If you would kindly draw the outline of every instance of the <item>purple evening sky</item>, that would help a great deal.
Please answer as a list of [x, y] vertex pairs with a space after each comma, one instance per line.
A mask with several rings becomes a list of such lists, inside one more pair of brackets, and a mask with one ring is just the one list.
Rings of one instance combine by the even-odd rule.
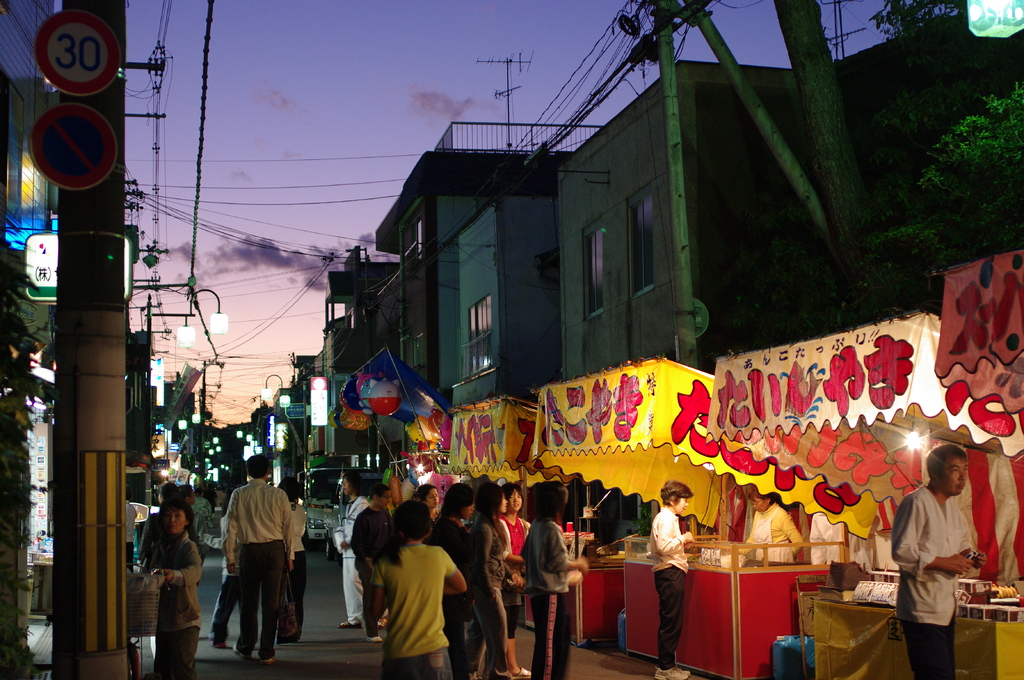
[[[580, 105], [603, 71], [618, 64], [620, 31], [608, 32], [620, 10], [635, 11], [625, 0], [478, 2], [458, 1], [370, 3], [345, 0], [221, 0], [214, 5], [195, 270], [199, 288], [213, 288], [230, 318], [230, 334], [213, 338], [223, 367], [208, 367], [208, 404], [221, 424], [246, 421], [271, 373], [290, 380], [289, 354], [316, 354], [322, 349], [325, 283], [323, 254], [332, 252], [341, 257], [352, 246], [373, 246], [373, 235], [420, 154], [434, 148], [451, 121], [505, 122], [505, 103], [493, 94], [506, 88], [506, 65], [477, 63], [489, 59], [523, 58], [533, 63], [512, 69], [512, 121], [518, 123], [561, 123]], [[184, 282], [190, 272], [206, 4], [200, 0], [133, 0], [128, 6], [127, 60], [145, 62], [160, 43], [170, 58], [158, 100], [146, 71], [128, 70], [126, 111], [167, 113], [162, 121], [130, 117], [125, 124], [127, 171], [149, 198], [139, 218], [144, 244], [169, 249], [155, 269], [135, 268], [137, 279], [157, 274], [163, 284]], [[713, 19], [740, 63], [782, 67], [789, 66], [772, 1], [713, 3]], [[214, 356], [201, 334], [194, 349], [177, 349], [172, 336], [182, 319], [156, 317], [153, 328], [172, 332], [156, 340], [170, 379], [187, 362], [197, 367]], [[844, 4], [844, 30], [864, 29], [849, 38], [845, 49], [849, 55], [881, 40], [870, 21], [881, 0], [862, 0]], [[650, 65], [633, 73], [585, 123], [604, 124], [657, 78], [657, 68]], [[597, 65], [591, 78], [560, 112], [549, 107], [582, 64]], [[699, 32], [692, 29], [679, 53], [682, 60], [715, 61]], [[183, 313], [188, 307], [181, 293], [165, 289], [152, 295], [164, 313]], [[131, 329], [144, 329], [145, 291], [137, 291], [132, 302]], [[216, 311], [213, 296], [199, 294], [204, 316]], [[831, 5], [824, 9], [828, 34], [834, 34]], [[601, 46], [613, 48], [598, 59]]]

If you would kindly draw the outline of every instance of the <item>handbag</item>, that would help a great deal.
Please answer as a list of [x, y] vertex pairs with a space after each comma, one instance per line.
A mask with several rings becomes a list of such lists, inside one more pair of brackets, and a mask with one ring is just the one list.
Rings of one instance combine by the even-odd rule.
[[525, 578], [523, 581], [523, 585], [517, 585], [510, 575], [503, 579], [501, 587], [502, 591], [513, 594], [520, 595], [525, 592]]
[[277, 631], [278, 643], [284, 640], [297, 639], [302, 631], [297, 620], [294, 598], [291, 591], [290, 574], [285, 570], [285, 591], [284, 600], [278, 609], [277, 626]]

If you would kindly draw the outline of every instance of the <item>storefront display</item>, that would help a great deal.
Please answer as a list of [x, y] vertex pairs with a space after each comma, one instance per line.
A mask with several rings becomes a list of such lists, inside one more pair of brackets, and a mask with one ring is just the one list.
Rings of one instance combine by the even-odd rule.
[[[685, 583], [683, 629], [676, 655], [677, 662], [699, 674], [709, 674], [739, 680], [772, 677], [772, 644], [778, 637], [799, 633], [797, 576], [825, 575], [828, 566], [796, 563], [776, 564], [743, 559], [749, 552], [766, 546], [743, 543], [703, 541], [696, 546]], [[625, 582], [630, 584], [625, 593], [627, 651], [652, 657], [657, 657], [658, 599], [654, 586], [653, 561], [648, 558], [648, 538], [626, 539]], [[717, 552], [720, 567], [701, 563], [699, 555]], [[799, 545], [805, 553], [812, 544]]]

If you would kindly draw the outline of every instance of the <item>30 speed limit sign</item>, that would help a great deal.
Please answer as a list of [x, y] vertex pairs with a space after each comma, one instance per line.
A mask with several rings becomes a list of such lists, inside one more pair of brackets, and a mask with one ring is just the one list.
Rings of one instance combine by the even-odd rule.
[[85, 96], [97, 93], [106, 88], [117, 76], [121, 60], [121, 48], [111, 28], [96, 15], [80, 10], [65, 10], [55, 14], [45, 21], [37, 32], [34, 46], [36, 62], [43, 76], [60, 91], [77, 96]]

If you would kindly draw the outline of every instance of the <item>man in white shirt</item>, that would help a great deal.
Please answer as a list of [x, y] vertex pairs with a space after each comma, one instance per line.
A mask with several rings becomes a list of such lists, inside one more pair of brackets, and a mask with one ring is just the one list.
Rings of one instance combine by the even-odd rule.
[[901, 571], [896, 613], [901, 622], [915, 680], [955, 680], [954, 639], [955, 592], [958, 577], [987, 563], [987, 556], [972, 551], [966, 540], [966, 527], [960, 510], [953, 498], [963, 492], [967, 476], [967, 457], [962, 448], [946, 443], [932, 450], [926, 461], [929, 480], [927, 487], [915, 490], [906, 496], [897, 509], [892, 532], [892, 554]]
[[347, 470], [343, 476], [343, 492], [348, 498], [345, 515], [335, 532], [334, 537], [338, 554], [338, 560], [343, 572], [343, 584], [347, 615], [347, 620], [339, 624], [337, 628], [361, 628], [363, 616], [363, 589], [355, 559], [355, 555], [351, 548], [352, 532], [355, 521], [359, 514], [368, 507], [368, 500], [361, 495], [362, 483], [362, 476], [356, 470]]
[[[269, 459], [262, 455], [254, 455], [246, 461], [249, 484], [236, 490], [231, 497], [227, 511], [227, 529], [223, 545], [229, 574], [238, 570], [240, 582], [240, 634], [233, 651], [244, 659], [251, 659], [259, 631], [259, 657], [262, 665], [275, 664], [274, 643], [277, 625], [277, 612], [282, 600], [283, 571], [292, 569], [294, 556], [292, 544], [290, 503], [284, 491], [266, 483], [270, 473]], [[257, 613], [262, 602], [262, 630], [260, 630]]]

